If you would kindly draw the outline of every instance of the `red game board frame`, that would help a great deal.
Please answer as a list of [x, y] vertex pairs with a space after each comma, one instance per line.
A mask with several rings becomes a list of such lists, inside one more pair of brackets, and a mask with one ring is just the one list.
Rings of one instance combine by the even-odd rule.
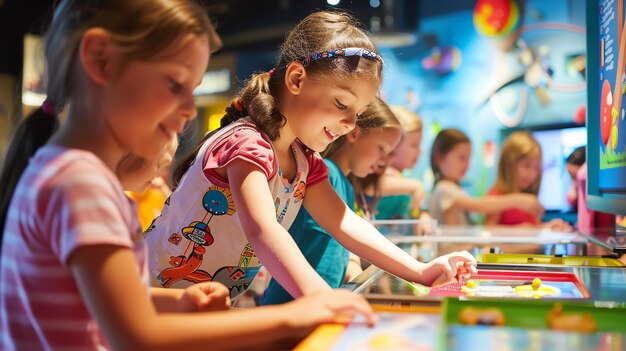
[[[556, 282], [569, 282], [573, 283], [583, 296], [582, 299], [587, 299], [592, 296], [587, 289], [577, 277], [575, 274], [567, 272], [524, 271], [504, 270], [483, 270], [478, 270], [478, 274], [472, 276], [471, 279], [478, 280], [496, 280], [531, 281], [535, 278], [541, 279], [543, 283]], [[461, 291], [461, 287], [465, 284], [465, 280], [458, 283], [449, 284], [444, 286], [433, 288], [429, 291], [428, 296], [466, 296], [467, 294]]]

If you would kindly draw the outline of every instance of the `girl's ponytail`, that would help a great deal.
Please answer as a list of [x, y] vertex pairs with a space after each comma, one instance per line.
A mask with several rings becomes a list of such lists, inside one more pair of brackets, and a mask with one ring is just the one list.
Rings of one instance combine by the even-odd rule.
[[8, 149], [0, 177], [0, 189], [3, 189], [0, 195], [0, 228], [3, 233], [10, 202], [18, 182], [30, 159], [40, 147], [46, 143], [50, 137], [59, 128], [59, 119], [50, 103], [47, 100], [42, 106], [22, 121], [17, 128]]
[[[243, 88], [239, 91], [238, 95], [225, 110], [225, 114], [220, 121], [220, 129], [242, 118], [249, 117], [259, 129], [260, 129], [272, 140], [276, 140], [279, 134], [279, 130], [286, 121], [284, 117], [278, 111], [274, 97], [279, 85], [280, 79], [268, 73], [255, 73], [250, 77]], [[197, 147], [183, 156], [174, 164], [171, 179], [172, 184], [176, 187], [182, 178], [194, 161], [199, 151], [206, 140], [213, 135], [214, 132], [207, 133]]]
[[227, 125], [241, 118], [249, 116], [256, 126], [264, 132], [271, 140], [275, 140], [279, 135], [279, 130], [284, 124], [286, 120], [278, 110], [278, 102], [276, 99], [282, 78], [267, 72], [256, 73], [251, 76], [239, 93], [239, 95], [227, 109], [225, 114], [221, 121], [221, 126]]

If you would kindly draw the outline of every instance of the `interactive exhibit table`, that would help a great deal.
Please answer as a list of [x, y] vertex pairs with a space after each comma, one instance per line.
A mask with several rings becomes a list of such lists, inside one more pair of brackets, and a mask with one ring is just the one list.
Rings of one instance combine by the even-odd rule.
[[559, 350], [626, 350], [626, 269], [619, 267], [575, 267], [563, 265], [542, 265], [479, 264], [479, 273], [467, 281], [431, 288], [402, 280], [371, 265], [346, 287], [365, 296], [373, 305], [379, 317], [379, 323], [372, 329], [357, 319], [348, 325], [333, 324], [320, 327], [299, 345], [295, 350]]
[[[380, 220], [372, 222], [390, 241], [416, 256], [419, 255], [424, 261], [461, 248], [476, 253], [487, 253], [494, 249], [504, 252], [515, 250], [524, 252], [537, 251], [542, 253], [580, 255], [586, 255], [589, 241], [589, 237], [577, 232], [555, 232], [547, 229], [469, 226], [437, 226], [436, 221], [430, 223], [431, 232], [426, 235], [416, 235], [417, 229], [421, 222], [420, 220]], [[503, 246], [507, 249], [500, 250]]]

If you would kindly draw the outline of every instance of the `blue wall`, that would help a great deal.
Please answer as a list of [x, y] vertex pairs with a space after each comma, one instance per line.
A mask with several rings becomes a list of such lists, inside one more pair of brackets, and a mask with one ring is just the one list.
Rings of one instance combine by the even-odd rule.
[[[434, 125], [439, 125], [443, 128], [458, 128], [467, 133], [472, 141], [472, 161], [464, 185], [471, 194], [482, 195], [492, 184], [495, 178], [495, 165], [486, 165], [483, 158], [483, 143], [490, 141], [499, 147], [501, 131], [507, 127], [499, 121], [489, 102], [482, 103], [498, 82], [510, 77], [523, 74], [525, 67], [518, 62], [518, 51], [503, 53], [498, 47], [503, 40], [478, 34], [474, 27], [472, 11], [464, 11], [421, 20], [418, 38], [435, 35], [439, 46], [456, 46], [463, 56], [458, 70], [442, 76], [433, 71], [425, 71], [419, 62], [430, 53], [430, 48], [423, 40], [410, 47], [393, 49], [381, 48], [385, 63], [383, 94], [389, 104], [407, 105], [407, 90], [412, 90], [419, 96], [420, 104], [417, 111], [425, 121], [425, 130], [422, 155], [414, 170], [406, 173], [421, 179], [428, 179], [430, 146], [435, 135]], [[566, 69], [566, 59], [585, 52], [585, 37], [583, 32], [585, 24], [584, 1], [580, 0], [532, 0], [526, 2], [523, 24], [527, 30], [520, 37], [532, 47], [546, 46], [549, 51], [547, 58], [553, 71], [552, 81], [571, 88], [575, 92], [566, 92], [549, 89], [550, 103], [542, 106], [532, 91], [522, 81], [498, 92], [498, 98], [504, 110], [514, 116], [520, 105], [524, 91], [528, 92], [528, 104], [519, 127], [571, 122], [575, 111], [587, 101], [583, 78], [578, 73], [569, 73]], [[508, 67], [495, 77], [492, 69], [497, 62], [505, 62], [497, 67]], [[496, 162], [500, 148], [496, 148]]]

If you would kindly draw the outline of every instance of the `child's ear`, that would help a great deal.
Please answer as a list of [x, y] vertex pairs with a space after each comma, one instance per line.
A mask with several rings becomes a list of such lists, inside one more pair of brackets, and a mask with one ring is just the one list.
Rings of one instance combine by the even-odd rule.
[[360, 128], [357, 126], [351, 131], [347, 134], [346, 135], [347, 140], [352, 143], [356, 141], [360, 135], [361, 133]]
[[79, 58], [82, 64], [84, 70], [89, 78], [93, 81], [97, 83], [103, 84], [110, 80], [112, 76], [113, 46], [109, 33], [103, 29], [99, 28], [91, 28], [85, 32], [81, 40], [79, 48]]
[[304, 79], [306, 76], [306, 72], [304, 66], [299, 61], [295, 61], [287, 65], [285, 76], [285, 84], [289, 92], [294, 95], [298, 95], [301, 91]]

